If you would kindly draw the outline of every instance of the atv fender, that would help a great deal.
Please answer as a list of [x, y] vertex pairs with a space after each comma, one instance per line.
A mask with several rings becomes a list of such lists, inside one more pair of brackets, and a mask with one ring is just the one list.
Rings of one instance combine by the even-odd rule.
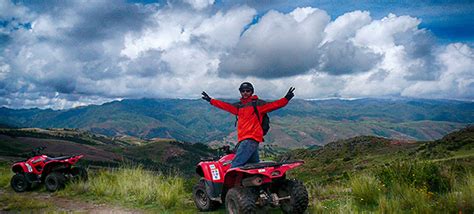
[[32, 167], [29, 165], [27, 166], [25, 162], [18, 162], [20, 163], [15, 163], [12, 167], [12, 171], [15, 173], [29, 173], [33, 171]]
[[215, 162], [200, 162], [196, 167], [196, 173], [203, 177], [204, 182], [206, 187], [206, 191], [209, 197], [213, 200], [220, 200], [221, 193], [222, 193], [224, 178], [224, 172], [220, 164], [219, 164]]
[[66, 162], [56, 161], [49, 161], [44, 167], [42, 172], [42, 176], [40, 176], [44, 179], [47, 175], [53, 171], [60, 171], [65, 169], [69, 169], [71, 165], [70, 164]]
[[263, 162], [255, 164], [247, 165], [240, 167], [232, 168], [227, 171], [224, 178], [225, 182], [224, 186], [231, 187], [236, 185], [240, 185], [242, 179], [247, 177], [257, 175], [261, 177], [264, 183], [268, 183], [273, 181], [272, 180], [284, 177], [287, 171], [303, 164], [305, 161], [288, 161], [286, 162], [282, 162], [278, 163], [274, 162]]
[[223, 183], [218, 183], [207, 180], [204, 180], [206, 189], [206, 191], [208, 195], [211, 199], [212, 200], [217, 201], [215, 200], [219, 200], [222, 192], [223, 187]]
[[221, 166], [221, 165], [214, 162], [200, 162], [196, 168], [196, 172], [206, 180], [219, 183], [223, 183], [224, 179], [224, 171]]

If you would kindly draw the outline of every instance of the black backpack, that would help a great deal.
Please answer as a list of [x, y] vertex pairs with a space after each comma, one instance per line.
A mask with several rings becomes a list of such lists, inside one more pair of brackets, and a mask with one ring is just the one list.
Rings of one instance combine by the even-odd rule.
[[[261, 125], [263, 132], [264, 137], [268, 132], [270, 128], [270, 121], [269, 117], [267, 113], [263, 114], [263, 118], [261, 120], [257, 107], [257, 100], [252, 100], [252, 105], [254, 109], [254, 112], [257, 116], [258, 120], [261, 124]], [[237, 106], [238, 106], [238, 109], [242, 104], [239, 102]], [[236, 115], [235, 127], [238, 119]]]

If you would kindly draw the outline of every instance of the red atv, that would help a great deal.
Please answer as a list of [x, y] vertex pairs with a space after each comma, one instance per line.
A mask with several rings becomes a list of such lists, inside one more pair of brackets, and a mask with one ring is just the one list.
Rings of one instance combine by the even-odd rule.
[[258, 210], [263, 209], [268, 205], [275, 207], [279, 207], [286, 213], [304, 213], [308, 206], [308, 193], [303, 183], [297, 180], [292, 180], [286, 179], [286, 171], [304, 164], [304, 161], [263, 162], [252, 164], [247, 164], [243, 166], [230, 169], [231, 163], [235, 156], [235, 154], [229, 150], [229, 145], [221, 148], [226, 153], [221, 157], [203, 159], [196, 167], [196, 172], [202, 177], [199, 182], [193, 189], [193, 198], [196, 205], [200, 211], [210, 211], [218, 208], [219, 205], [224, 202], [227, 212], [232, 214], [245, 213], [254, 213]]
[[11, 180], [11, 187], [17, 192], [23, 192], [36, 186], [43, 182], [47, 190], [53, 192], [64, 187], [67, 180], [78, 179], [87, 180], [88, 177], [87, 172], [83, 167], [71, 167], [75, 164], [84, 156], [82, 155], [56, 157], [48, 157], [40, 152], [47, 147], [39, 147], [34, 150], [26, 161], [13, 163], [12, 170], [15, 174]]

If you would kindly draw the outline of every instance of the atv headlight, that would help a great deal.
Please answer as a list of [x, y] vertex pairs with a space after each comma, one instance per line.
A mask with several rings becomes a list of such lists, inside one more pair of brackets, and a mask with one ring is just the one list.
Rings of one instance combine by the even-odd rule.
[[24, 164], [27, 166], [28, 172], [32, 172], [33, 170], [31, 166], [27, 163]]

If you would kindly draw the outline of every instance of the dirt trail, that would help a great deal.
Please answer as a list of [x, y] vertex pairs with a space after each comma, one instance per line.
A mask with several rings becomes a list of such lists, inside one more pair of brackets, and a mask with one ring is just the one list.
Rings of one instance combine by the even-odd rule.
[[106, 204], [102, 204], [63, 197], [52, 194], [51, 193], [34, 191], [22, 193], [17, 193], [11, 190], [1, 189], [0, 187], [0, 213], [7, 213], [12, 212], [16, 213], [20, 210], [15, 209], [11, 209], [12, 203], [16, 203], [14, 207], [22, 206], [21, 201], [25, 200], [27, 205], [31, 199], [35, 199], [35, 203], [40, 202], [38, 205], [28, 205], [31, 206], [42, 206], [40, 204], [47, 204], [46, 208], [33, 208], [30, 210], [26, 207], [22, 207], [20, 212], [48, 212], [52, 211], [80, 213], [143, 213], [142, 211], [125, 208], [117, 206], [113, 206]]

